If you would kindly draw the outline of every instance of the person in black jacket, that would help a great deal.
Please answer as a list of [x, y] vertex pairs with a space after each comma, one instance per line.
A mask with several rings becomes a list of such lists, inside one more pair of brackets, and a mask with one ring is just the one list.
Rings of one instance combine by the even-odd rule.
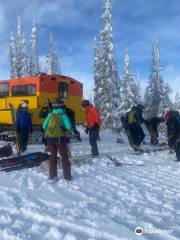
[[[51, 113], [53, 109], [52, 103], [48, 98], [44, 103], [40, 110], [39, 114], [38, 116], [43, 119], [47, 119], [45, 118], [47, 117], [49, 113]], [[42, 137], [42, 142], [45, 146], [45, 151], [48, 151], [49, 150], [47, 146], [47, 142], [45, 136], [44, 130], [43, 129], [41, 125]]]
[[168, 144], [170, 148], [170, 152], [176, 152], [177, 160], [178, 161], [180, 161], [180, 117], [178, 112], [177, 111], [173, 111], [169, 110], [170, 111], [166, 111], [164, 115], [165, 121], [167, 128], [167, 132]]
[[151, 138], [150, 143], [150, 144], [154, 145], [158, 145], [159, 143], [158, 136], [159, 138], [158, 129], [159, 124], [165, 121], [163, 117], [159, 117], [155, 115], [153, 116], [152, 116], [147, 119], [146, 118], [145, 124], [149, 132]]

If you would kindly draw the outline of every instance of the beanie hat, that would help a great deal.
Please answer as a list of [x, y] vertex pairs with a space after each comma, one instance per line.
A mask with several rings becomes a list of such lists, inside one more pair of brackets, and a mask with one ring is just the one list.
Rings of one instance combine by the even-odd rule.
[[89, 106], [90, 104], [89, 100], [83, 100], [82, 102], [82, 106], [85, 107], [85, 106]]
[[57, 98], [53, 101], [52, 106], [55, 107], [60, 107], [64, 106], [64, 101], [59, 98]]

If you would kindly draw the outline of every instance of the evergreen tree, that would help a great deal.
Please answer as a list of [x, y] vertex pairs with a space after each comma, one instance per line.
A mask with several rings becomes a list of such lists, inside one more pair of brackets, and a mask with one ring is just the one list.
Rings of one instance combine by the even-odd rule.
[[148, 85], [145, 92], [145, 101], [146, 113], [148, 116], [155, 115], [162, 113], [165, 107], [170, 107], [172, 104], [170, 100], [170, 96], [169, 96], [171, 91], [169, 85], [165, 83], [160, 73], [162, 69], [160, 66], [160, 62], [159, 45], [157, 41], [156, 40], [153, 44], [152, 59], [152, 67]]
[[37, 29], [35, 19], [32, 26], [31, 39], [31, 49], [29, 63], [29, 74], [30, 76], [34, 76], [40, 72], [39, 59], [37, 43], [38, 42]]
[[100, 109], [101, 107], [101, 101], [103, 85], [102, 78], [102, 62], [101, 53], [100, 44], [97, 39], [98, 38], [94, 38], [94, 70], [94, 86], [95, 84], [94, 93], [94, 102], [96, 106]]
[[175, 109], [177, 112], [178, 110], [180, 114], [180, 96], [179, 92], [177, 92], [175, 98], [175, 105], [174, 103], [175, 107]]
[[119, 106], [118, 111], [121, 116], [125, 114], [126, 112], [131, 110], [132, 106], [137, 105], [139, 102], [139, 90], [138, 86], [135, 82], [133, 75], [130, 68], [130, 59], [128, 53], [128, 51], [126, 50], [124, 58], [125, 67], [124, 68], [124, 77], [121, 86], [121, 105]]
[[9, 51], [10, 67], [11, 79], [13, 79], [17, 78], [17, 66], [16, 51], [16, 43], [13, 32], [11, 32], [10, 39], [10, 47]]
[[99, 84], [102, 89], [97, 89], [97, 92], [102, 93], [101, 97], [99, 101], [99, 106], [101, 114], [102, 122], [104, 128], [113, 130], [117, 130], [117, 121], [119, 121], [117, 112], [117, 108], [119, 104], [120, 94], [120, 88], [119, 90], [120, 83], [115, 55], [114, 50], [113, 42], [112, 27], [111, 18], [112, 20], [111, 11], [111, 0], [105, 0], [103, 17], [104, 23], [103, 29], [100, 34], [100, 40], [101, 58], [100, 56], [101, 70], [100, 77], [101, 79]]
[[24, 77], [28, 75], [27, 58], [25, 50], [26, 48], [25, 42], [24, 35], [21, 29], [21, 24], [20, 17], [18, 17], [17, 32], [16, 49], [16, 55], [17, 71], [17, 77], [19, 78]]
[[47, 62], [47, 73], [50, 74], [60, 74], [60, 66], [58, 58], [57, 50], [56, 50], [52, 34], [50, 34], [49, 43], [48, 49]]

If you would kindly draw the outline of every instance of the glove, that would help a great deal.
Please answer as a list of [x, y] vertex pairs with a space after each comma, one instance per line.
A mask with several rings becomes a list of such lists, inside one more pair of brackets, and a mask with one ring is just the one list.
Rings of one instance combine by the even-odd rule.
[[89, 131], [89, 128], [86, 127], [85, 132], [87, 135]]

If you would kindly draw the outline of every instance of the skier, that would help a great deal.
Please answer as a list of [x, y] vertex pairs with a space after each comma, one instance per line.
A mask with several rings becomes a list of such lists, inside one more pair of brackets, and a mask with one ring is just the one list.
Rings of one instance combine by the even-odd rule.
[[78, 141], [82, 141], [80, 136], [80, 132], [78, 131], [76, 127], [75, 116], [75, 112], [70, 108], [69, 108], [64, 104], [62, 107], [62, 108], [65, 112], [67, 116], [68, 116], [71, 123], [72, 129], [71, 131], [75, 136]]
[[[40, 118], [45, 119], [48, 115], [51, 111], [52, 112], [53, 109], [51, 101], [48, 99], [44, 102], [44, 103], [40, 110], [39, 115]], [[44, 131], [41, 125], [42, 137], [42, 142], [45, 146], [45, 151], [47, 152], [49, 150], [47, 146], [47, 142], [45, 136]]]
[[180, 161], [180, 117], [179, 112], [175, 111], [169, 110], [166, 109], [164, 113], [163, 113], [165, 120], [165, 121], [167, 128], [167, 132], [168, 144], [170, 149], [170, 153], [175, 152], [176, 152], [177, 161]]
[[53, 112], [49, 114], [48, 115], [44, 122], [42, 127], [45, 131], [46, 138], [50, 152], [49, 175], [49, 179], [56, 179], [57, 177], [57, 150], [59, 150], [61, 156], [64, 179], [66, 180], [70, 180], [72, 179], [71, 174], [71, 165], [69, 161], [67, 143], [66, 131], [67, 132], [71, 131], [71, 124], [68, 117], [62, 109], [62, 107], [64, 103], [61, 99], [57, 98], [53, 101], [52, 107], [53, 105]]
[[[126, 132], [128, 133], [128, 139], [131, 146], [135, 151], [139, 151], [141, 150], [140, 146], [143, 141], [145, 137], [145, 134], [141, 126], [141, 124], [146, 122], [146, 121], [142, 116], [144, 106], [140, 104], [136, 105], [138, 106], [133, 106], [131, 110], [124, 116], [126, 117], [122, 117], [121, 120], [124, 126], [126, 125]], [[127, 121], [126, 122], [126, 124], [123, 122]]]
[[154, 115], [155, 116], [152, 116], [147, 119], [146, 118], [145, 124], [149, 132], [151, 138], [150, 143], [152, 145], [159, 146], [158, 136], [159, 138], [158, 131], [158, 125], [163, 122], [165, 121], [163, 117], [158, 116]]
[[84, 124], [85, 130], [86, 133], [89, 134], [89, 140], [91, 147], [91, 154], [93, 158], [97, 158], [99, 155], [99, 153], [97, 143], [98, 138], [100, 129], [100, 116], [99, 112], [96, 108], [96, 107], [91, 104], [90, 104], [89, 100], [83, 100], [82, 102], [82, 106], [85, 110], [86, 116], [86, 123]]
[[29, 133], [32, 134], [33, 130], [32, 124], [31, 115], [28, 111], [28, 104], [25, 102], [23, 102], [21, 106], [21, 111], [17, 112], [16, 119], [16, 128], [19, 135], [20, 142], [20, 146], [19, 148], [20, 152], [22, 152], [26, 151], [29, 137]]

